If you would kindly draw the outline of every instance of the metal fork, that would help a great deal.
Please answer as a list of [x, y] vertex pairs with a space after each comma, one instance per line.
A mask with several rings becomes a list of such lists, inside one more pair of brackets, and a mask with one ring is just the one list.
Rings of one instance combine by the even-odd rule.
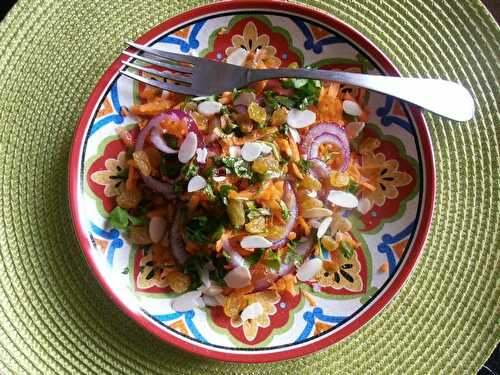
[[[258, 81], [276, 78], [303, 78], [333, 81], [365, 88], [395, 97], [423, 108], [442, 116], [459, 121], [465, 121], [471, 119], [474, 113], [474, 103], [471, 94], [459, 84], [449, 81], [437, 79], [407, 78], [361, 74], [333, 71], [306, 69], [250, 69], [230, 64], [192, 56], [168, 52], [131, 42], [125, 42], [130, 46], [146, 54], [131, 53], [125, 49], [122, 53], [132, 58], [121, 62], [128, 67], [167, 79], [166, 82], [144, 77], [124, 69], [120, 70], [121, 73], [131, 78], [161, 89], [194, 96], [206, 96], [241, 88]], [[132, 63], [133, 58], [171, 71], [160, 71]]]

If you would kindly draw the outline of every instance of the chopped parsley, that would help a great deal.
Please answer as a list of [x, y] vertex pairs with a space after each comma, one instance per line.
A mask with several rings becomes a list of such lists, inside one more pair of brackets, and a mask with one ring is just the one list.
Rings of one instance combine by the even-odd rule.
[[290, 213], [288, 208], [285, 203], [281, 199], [279, 203], [282, 213], [282, 217], [284, 220], [288, 220], [290, 216]]
[[170, 159], [166, 157], [162, 157], [160, 160], [160, 166], [159, 166], [161, 174], [170, 178], [174, 178], [178, 176], [182, 169], [183, 165], [175, 159], [176, 160], [170, 160]]
[[186, 180], [189, 180], [196, 175], [197, 175], [199, 167], [193, 162], [188, 163], [190, 164], [186, 164], [182, 167], [181, 172], [182, 176], [183, 175]]
[[284, 261], [287, 264], [293, 264], [297, 265], [301, 263], [302, 259], [302, 256], [296, 252], [296, 249], [298, 244], [298, 240], [290, 240], [287, 245], [288, 249], [287, 253], [286, 253]]
[[253, 253], [245, 258], [246, 262], [248, 263], [249, 267], [251, 267], [257, 263], [258, 263], [264, 254], [265, 250], [263, 249], [255, 249]]
[[125, 275], [129, 273], [129, 267], [125, 267], [121, 273]]
[[339, 249], [340, 249], [344, 257], [349, 259], [350, 258], [353, 256], [354, 252], [354, 248], [353, 248], [348, 244], [344, 241], [342, 241], [341, 240]]
[[298, 163], [297, 163], [299, 167], [302, 172], [308, 174], [311, 168], [311, 164], [312, 164], [310, 161], [302, 159], [300, 159]]
[[250, 167], [249, 163], [241, 158], [234, 158], [226, 156], [214, 156], [214, 162], [219, 166], [224, 166], [227, 172], [235, 175], [240, 178], [252, 179], [254, 175]]
[[228, 197], [229, 193], [231, 190], [235, 190], [234, 186], [230, 185], [223, 185], [221, 186], [220, 186], [218, 194], [220, 199], [224, 205], [227, 205], [228, 203]]
[[186, 231], [188, 240], [204, 245], [215, 242], [222, 236], [224, 229], [223, 223], [219, 220], [205, 216], [196, 216], [191, 219], [186, 225]]
[[205, 194], [206, 195], [208, 200], [212, 202], [216, 200], [217, 197], [216, 196], [210, 183], [207, 183], [206, 187], [203, 190]]
[[272, 251], [268, 251], [266, 255], [265, 262], [266, 266], [273, 269], [273, 270], [278, 271], [280, 267], [281, 263], [280, 257], [279, 256], [277, 252]]
[[302, 110], [309, 106], [317, 103], [321, 86], [320, 81], [316, 80], [291, 78], [282, 81], [282, 86], [285, 88], [294, 88], [295, 92], [293, 96], [288, 98], [294, 102], [294, 107]]
[[177, 149], [178, 147], [178, 142], [176, 137], [170, 134], [167, 133], [163, 135], [163, 136], [167, 144], [170, 148]]
[[265, 91], [264, 94], [264, 99], [266, 107], [270, 108], [273, 111], [277, 109], [281, 106], [283, 106], [289, 109], [294, 108], [296, 104], [292, 99], [286, 96], [279, 95], [276, 93], [272, 91]]
[[350, 179], [349, 185], [347, 187], [347, 191], [352, 194], [355, 195], [356, 195], [359, 188], [359, 186], [355, 181], [351, 180]]
[[108, 217], [108, 221], [111, 227], [121, 230], [126, 230], [131, 222], [132, 225], [138, 225], [144, 223], [144, 219], [130, 215], [126, 210], [118, 206], [111, 211]]

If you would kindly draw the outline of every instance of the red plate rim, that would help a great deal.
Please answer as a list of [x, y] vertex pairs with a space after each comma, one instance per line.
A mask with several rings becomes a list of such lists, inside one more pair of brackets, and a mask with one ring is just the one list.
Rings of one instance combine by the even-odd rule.
[[[319, 351], [345, 338], [360, 328], [382, 310], [392, 299], [400, 289], [412, 271], [425, 243], [430, 228], [434, 206], [435, 194], [435, 171], [432, 144], [424, 117], [420, 109], [413, 106], [409, 106], [416, 128], [416, 132], [422, 151], [423, 185], [421, 213], [412, 246], [405, 260], [397, 274], [374, 301], [357, 316], [346, 323], [339, 330], [295, 346], [278, 349], [272, 349], [266, 352], [254, 351], [241, 352], [215, 348], [201, 343], [190, 341], [163, 328], [156, 322], [141, 312], [128, 306], [100, 272], [97, 264], [91, 253], [92, 249], [79, 214], [78, 206], [79, 170], [81, 151], [88, 124], [96, 106], [110, 81], [114, 79], [121, 66], [121, 55], [111, 65], [99, 81], [88, 100], [79, 121], [73, 137], [68, 165], [68, 177], [69, 201], [74, 229], [88, 263], [107, 295], [130, 317], [149, 331], [167, 342], [192, 353], [218, 360], [249, 363], [271, 362], [295, 358]], [[303, 18], [313, 20], [337, 31], [362, 49], [384, 70], [387, 75], [400, 76], [399, 72], [382, 51], [356, 30], [342, 21], [325, 12], [302, 5], [275, 0], [242, 0], [240, 1], [224, 1], [198, 7], [170, 18], [153, 28], [136, 40], [140, 43], [146, 43], [164, 33], [179, 26], [210, 15], [245, 10], [273, 11], [285, 14], [295, 14]]]

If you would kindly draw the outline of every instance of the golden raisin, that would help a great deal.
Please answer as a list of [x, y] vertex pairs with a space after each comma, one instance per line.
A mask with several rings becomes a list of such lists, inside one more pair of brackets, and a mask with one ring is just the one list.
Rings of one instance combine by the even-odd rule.
[[141, 174], [145, 176], [149, 176], [151, 173], [151, 165], [148, 157], [146, 152], [142, 150], [133, 153], [133, 158], [136, 163], [137, 168], [140, 170]]
[[177, 293], [181, 293], [185, 292], [188, 288], [191, 282], [191, 280], [189, 276], [179, 271], [175, 270], [175, 271], [170, 272], [166, 275], [165, 279], [168, 284], [173, 291]]
[[153, 243], [149, 235], [148, 229], [144, 226], [131, 226], [129, 229], [129, 235], [130, 241], [134, 244], [141, 245], [145, 245]]
[[330, 176], [330, 182], [333, 187], [339, 188], [343, 188], [349, 185], [350, 180], [348, 174], [346, 173], [341, 172], [337, 171], [333, 171]]
[[126, 209], [133, 208], [137, 207], [142, 197], [141, 191], [139, 189], [135, 188], [130, 190], [125, 189], [117, 196], [116, 201], [118, 205], [119, 206]]
[[230, 199], [228, 204], [227, 207], [227, 213], [231, 222], [235, 227], [239, 227], [245, 224], [245, 213], [242, 201], [238, 200]]
[[271, 119], [271, 126], [280, 126], [287, 122], [288, 111], [285, 107], [281, 107], [279, 108], [273, 112]]
[[260, 216], [250, 221], [249, 223], [245, 224], [245, 227], [246, 231], [253, 234], [260, 233], [264, 232], [266, 228], [266, 222], [264, 218], [265, 217]]
[[256, 122], [256, 123], [261, 124], [265, 123], [266, 119], [266, 112], [264, 108], [259, 106], [257, 102], [252, 102], [248, 107], [248, 114], [250, 118], [251, 119]]
[[337, 249], [339, 245], [337, 241], [334, 240], [331, 236], [325, 235], [321, 238], [321, 243], [327, 250], [331, 252]]
[[306, 189], [314, 191], [318, 191], [322, 189], [322, 186], [320, 181], [308, 174], [305, 174], [301, 185]]
[[301, 210], [304, 211], [313, 208], [318, 208], [323, 206], [323, 203], [319, 200], [315, 198], [307, 198], [303, 200], [300, 205]]

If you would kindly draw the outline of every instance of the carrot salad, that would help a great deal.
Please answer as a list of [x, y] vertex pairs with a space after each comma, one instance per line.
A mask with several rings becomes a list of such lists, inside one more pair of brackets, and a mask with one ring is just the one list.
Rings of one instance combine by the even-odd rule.
[[[254, 319], [263, 311], [251, 294], [268, 289], [296, 294], [300, 283], [314, 284], [318, 273], [327, 269], [332, 273], [341, 272], [335, 259], [352, 257], [359, 244], [351, 237], [350, 211], [357, 209], [366, 213], [371, 205], [358, 198], [363, 190], [375, 189], [360, 168], [358, 139], [369, 113], [351, 95], [351, 91], [334, 82], [323, 82], [305, 79], [280, 79], [260, 82], [251, 87], [208, 97], [188, 97], [147, 86], [140, 92], [142, 103], [123, 110], [137, 119], [137, 132], [119, 128], [118, 134], [128, 151], [127, 169], [117, 177], [126, 180], [109, 217], [110, 225], [123, 231], [128, 239], [143, 252], [152, 254], [152, 267], [148, 267], [145, 277], [164, 281], [178, 296], [172, 300], [172, 308], [177, 311], [222, 306], [228, 316], [233, 316], [235, 307], [244, 319]], [[248, 56], [246, 66], [266, 68], [266, 59], [258, 56]]]

